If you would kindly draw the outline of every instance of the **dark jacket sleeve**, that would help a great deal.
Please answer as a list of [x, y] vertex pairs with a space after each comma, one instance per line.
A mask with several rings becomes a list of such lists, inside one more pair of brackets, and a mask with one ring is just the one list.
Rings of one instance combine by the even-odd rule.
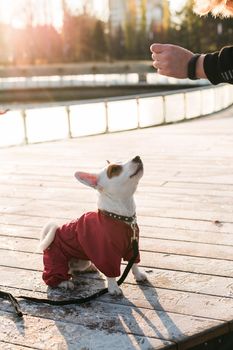
[[216, 85], [220, 83], [228, 83], [233, 84], [233, 46], [229, 46], [221, 49], [221, 51], [213, 53], [210, 53], [205, 56], [204, 63], [204, 70], [206, 75], [208, 79], [212, 84]]

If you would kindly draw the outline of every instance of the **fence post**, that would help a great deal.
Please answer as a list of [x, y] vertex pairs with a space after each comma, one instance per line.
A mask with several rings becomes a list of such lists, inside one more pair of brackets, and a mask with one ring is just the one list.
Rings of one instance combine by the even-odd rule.
[[70, 106], [66, 106], [67, 119], [68, 127], [68, 138], [72, 138], [71, 126], [70, 119]]
[[28, 144], [28, 135], [27, 131], [26, 116], [26, 111], [23, 109], [21, 112], [23, 122], [24, 136], [24, 143], [27, 144]]
[[137, 109], [137, 128], [140, 128], [140, 115], [139, 102], [139, 98], [137, 95], [136, 99]]
[[104, 104], [105, 106], [105, 112], [106, 126], [105, 133], [108, 133], [109, 132], [108, 119], [108, 100], [105, 100]]

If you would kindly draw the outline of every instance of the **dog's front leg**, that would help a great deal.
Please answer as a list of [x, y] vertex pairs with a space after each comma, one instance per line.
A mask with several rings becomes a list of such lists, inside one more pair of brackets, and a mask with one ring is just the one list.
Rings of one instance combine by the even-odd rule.
[[58, 286], [60, 288], [65, 288], [67, 290], [74, 290], [74, 283], [70, 280], [65, 281], [61, 282]]
[[113, 295], [117, 296], [122, 294], [122, 292], [118, 285], [116, 281], [116, 278], [111, 278], [107, 277], [108, 286], [108, 290], [111, 295]]
[[132, 268], [132, 272], [136, 281], [139, 282], [147, 280], [147, 275], [143, 272], [141, 272], [137, 264], [133, 264]]

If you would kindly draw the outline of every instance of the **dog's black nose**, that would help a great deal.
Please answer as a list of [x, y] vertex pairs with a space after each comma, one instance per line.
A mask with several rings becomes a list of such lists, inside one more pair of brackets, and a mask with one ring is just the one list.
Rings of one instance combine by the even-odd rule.
[[141, 163], [142, 162], [140, 156], [136, 156], [135, 159], [134, 157], [132, 161], [136, 163]]

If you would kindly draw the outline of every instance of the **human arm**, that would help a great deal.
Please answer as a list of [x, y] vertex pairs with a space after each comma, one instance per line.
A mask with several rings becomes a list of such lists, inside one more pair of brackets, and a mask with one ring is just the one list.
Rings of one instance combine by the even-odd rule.
[[[194, 55], [194, 53], [182, 47], [168, 44], [154, 44], [150, 47], [152, 54], [153, 66], [157, 69], [158, 73], [164, 75], [181, 79], [188, 78], [188, 64], [190, 60]], [[196, 63], [196, 78], [207, 79], [214, 85], [224, 82], [233, 84], [233, 46], [228, 47], [224, 47], [221, 51], [210, 54], [201, 54]]]
[[[166, 44], [152, 44], [150, 48], [152, 53], [153, 67], [157, 68], [157, 72], [162, 75], [183, 79], [188, 78], [188, 63], [194, 55], [194, 53], [182, 47], [176, 45]], [[205, 55], [201, 55], [197, 60], [196, 69], [196, 78], [206, 78], [205, 72], [203, 68], [203, 63]]]
[[220, 83], [228, 83], [233, 84], [233, 46], [227, 46], [229, 47], [224, 47], [218, 52], [207, 54], [205, 56], [203, 62], [203, 69], [205, 70], [206, 74], [207, 77], [212, 84], [216, 85]]

